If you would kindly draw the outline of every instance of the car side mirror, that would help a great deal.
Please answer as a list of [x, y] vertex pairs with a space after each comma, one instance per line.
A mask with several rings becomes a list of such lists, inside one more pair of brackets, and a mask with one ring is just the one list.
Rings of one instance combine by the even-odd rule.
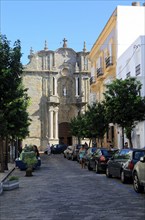
[[140, 157], [140, 162], [145, 162], [145, 157]]

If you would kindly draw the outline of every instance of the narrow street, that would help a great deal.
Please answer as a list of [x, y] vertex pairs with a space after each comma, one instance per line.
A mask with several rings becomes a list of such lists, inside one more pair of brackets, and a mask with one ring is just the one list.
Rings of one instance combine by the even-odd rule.
[[131, 184], [123, 184], [117, 179], [109, 179], [103, 174], [97, 174], [86, 169], [81, 169], [79, 164], [75, 161], [68, 160], [63, 158], [63, 154], [59, 155], [53, 155], [49, 156], [45, 155], [41, 155], [42, 161], [42, 167], [34, 172], [32, 177], [25, 177], [25, 171], [21, 171], [16, 168], [12, 175], [19, 176], [20, 178], [20, 188], [10, 191], [4, 191], [0, 198], [0, 220], [25, 220], [29, 219], [36, 220], [110, 220], [143, 220], [145, 216], [145, 193], [141, 194], [135, 193]]

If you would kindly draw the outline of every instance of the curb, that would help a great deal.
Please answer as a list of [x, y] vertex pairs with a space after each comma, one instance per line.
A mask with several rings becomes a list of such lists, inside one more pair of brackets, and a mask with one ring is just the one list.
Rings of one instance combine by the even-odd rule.
[[7, 174], [5, 177], [4, 176], [0, 182], [2, 182], [3, 183], [9, 176], [15, 169], [15, 167], [13, 167]]

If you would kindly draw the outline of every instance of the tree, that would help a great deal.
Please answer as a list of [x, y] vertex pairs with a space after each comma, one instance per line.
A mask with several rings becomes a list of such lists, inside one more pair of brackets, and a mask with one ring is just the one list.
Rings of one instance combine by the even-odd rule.
[[[106, 114], [108, 119], [110, 123], [115, 123], [122, 127], [122, 130], [126, 132], [127, 137], [129, 140], [131, 148], [133, 147], [131, 137], [131, 133], [137, 122], [145, 119], [145, 97], [140, 97], [140, 92], [142, 87], [141, 83], [134, 78], [127, 78], [129, 79], [121, 80], [123, 79], [118, 79], [114, 80], [111, 84], [107, 85], [107, 91], [104, 93], [105, 99], [104, 103], [106, 107]], [[123, 141], [122, 145], [124, 146], [124, 138]]]
[[29, 116], [27, 112], [27, 108], [29, 103], [29, 98], [27, 94], [27, 90], [23, 88], [22, 79], [22, 65], [20, 60], [22, 55], [21, 52], [21, 47], [19, 39], [14, 44], [13, 48], [10, 47], [10, 43], [4, 35], [0, 35], [0, 58], [1, 56], [0, 63], [0, 126], [0, 140], [1, 146], [0, 144], [1, 154], [1, 170], [5, 169], [2, 166], [4, 158], [3, 157], [4, 150], [3, 145], [4, 141], [9, 137], [13, 138], [17, 137], [24, 138], [29, 134], [28, 127], [30, 124], [30, 120]]
[[95, 103], [92, 105], [88, 105], [88, 110], [84, 113], [86, 114], [79, 115], [71, 121], [71, 130], [73, 135], [78, 137], [81, 138], [89, 138], [91, 143], [91, 140], [95, 139], [96, 141], [96, 138], [101, 141], [101, 145], [102, 147], [102, 142], [105, 134], [108, 128], [108, 122], [105, 116], [105, 109], [103, 103]]
[[101, 147], [102, 145], [103, 139], [106, 132], [108, 128], [108, 122], [106, 117], [105, 116], [105, 111], [104, 104], [100, 102], [97, 102], [92, 105], [88, 105], [88, 111], [86, 113], [86, 121], [88, 134], [87, 135], [88, 138], [95, 139], [97, 138], [101, 143]]
[[80, 114], [79, 115], [71, 119], [70, 128], [72, 135], [78, 138], [78, 142], [80, 145], [80, 138], [84, 137], [83, 130], [84, 132], [84, 116]]

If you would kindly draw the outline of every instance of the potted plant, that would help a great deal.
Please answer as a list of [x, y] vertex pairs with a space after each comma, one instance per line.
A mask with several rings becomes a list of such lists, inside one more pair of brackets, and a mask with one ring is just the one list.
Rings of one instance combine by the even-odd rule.
[[35, 167], [38, 161], [36, 157], [34, 152], [33, 152], [26, 154], [24, 158], [24, 163], [25, 163], [27, 168], [26, 169], [26, 175], [24, 176], [34, 176], [32, 174], [33, 170]]
[[15, 189], [19, 187], [19, 177], [15, 176], [11, 176], [7, 179], [5, 179], [7, 180], [3, 182], [3, 190], [5, 190], [6, 191]]

